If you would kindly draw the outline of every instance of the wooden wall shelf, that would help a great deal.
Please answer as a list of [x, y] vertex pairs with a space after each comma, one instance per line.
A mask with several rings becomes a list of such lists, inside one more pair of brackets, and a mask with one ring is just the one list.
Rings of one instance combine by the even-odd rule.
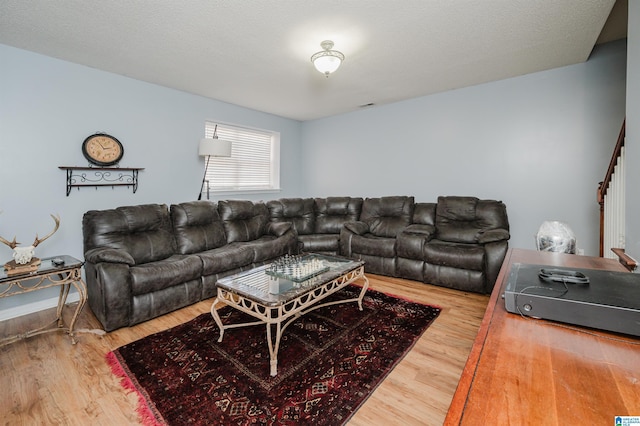
[[110, 187], [123, 186], [132, 187], [133, 193], [137, 192], [138, 182], [138, 172], [145, 169], [143, 168], [111, 167], [88, 167], [66, 166], [59, 166], [59, 169], [66, 171], [66, 195], [69, 196], [72, 188], [89, 187], [97, 187], [110, 186]]

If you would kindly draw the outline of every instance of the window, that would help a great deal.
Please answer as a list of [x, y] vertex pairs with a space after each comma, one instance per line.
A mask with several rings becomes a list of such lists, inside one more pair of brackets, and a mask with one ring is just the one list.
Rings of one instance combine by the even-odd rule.
[[[211, 157], [205, 174], [209, 189], [213, 192], [264, 191], [279, 190], [279, 146], [280, 136], [278, 132], [268, 131], [206, 121], [205, 126], [205, 138], [213, 138], [215, 130], [219, 139], [231, 140], [232, 144], [232, 150], [231, 157]], [[202, 191], [207, 192], [207, 184]]]

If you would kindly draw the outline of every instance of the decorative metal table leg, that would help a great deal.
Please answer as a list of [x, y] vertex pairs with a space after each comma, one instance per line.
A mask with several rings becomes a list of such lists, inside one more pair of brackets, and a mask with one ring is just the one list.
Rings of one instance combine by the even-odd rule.
[[[64, 284], [60, 287], [60, 291], [59, 298], [57, 308], [57, 324], [58, 328], [64, 328], [63, 313], [63, 309], [66, 303], [66, 301], [70, 288], [70, 284], [66, 283], [68, 284]], [[63, 280], [62, 275], [59, 275]]]
[[[76, 280], [72, 282], [73, 285], [79, 295], [78, 305], [75, 311], [69, 326], [68, 331], [73, 345], [77, 343], [75, 337], [74, 330], [75, 324], [87, 300], [87, 291], [85, 282], [82, 280], [80, 270], [78, 269], [74, 277]], [[64, 302], [66, 302], [66, 297], [69, 291], [70, 285], [67, 284], [64, 298]]]
[[270, 357], [270, 374], [272, 377], [277, 375], [277, 366], [278, 362], [277, 357], [280, 342], [282, 334], [281, 322], [276, 322], [276, 330], [275, 343], [272, 338], [271, 326], [270, 322], [266, 324], [267, 340], [269, 349]]
[[363, 280], [364, 278], [364, 283], [361, 290], [358, 300], [358, 301], [359, 310], [362, 311], [363, 310], [362, 301], [364, 297], [369, 286], [369, 282], [368, 278], [364, 275], [362, 275]]
[[211, 314], [213, 318], [218, 326], [220, 331], [220, 335], [218, 341], [218, 342], [222, 342], [224, 334], [224, 327], [220, 317], [219, 316], [217, 312], [217, 309], [215, 309], [216, 304], [220, 301], [219, 300], [216, 296], [216, 298], [212, 304], [211, 309]]

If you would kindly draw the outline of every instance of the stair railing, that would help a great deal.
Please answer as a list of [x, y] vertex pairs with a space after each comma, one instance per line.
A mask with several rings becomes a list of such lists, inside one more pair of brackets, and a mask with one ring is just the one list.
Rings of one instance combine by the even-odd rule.
[[599, 251], [600, 257], [617, 258], [628, 270], [634, 270], [637, 266], [637, 262], [624, 253], [625, 241], [625, 152], [624, 144], [625, 138], [625, 122], [623, 122], [613, 154], [603, 181], [599, 183], [597, 197], [600, 208], [600, 238]]

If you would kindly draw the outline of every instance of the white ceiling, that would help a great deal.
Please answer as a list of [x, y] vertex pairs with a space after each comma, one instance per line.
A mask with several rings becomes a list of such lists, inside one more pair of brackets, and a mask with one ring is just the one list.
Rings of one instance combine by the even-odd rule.
[[[616, 0], [188, 0], [0, 0], [0, 43], [141, 80], [297, 120], [310, 120], [355, 110], [368, 103], [378, 105], [582, 62], [587, 60]], [[336, 73], [326, 78], [312, 67], [310, 57], [326, 38], [347, 57]], [[624, 35], [614, 33], [609, 39], [626, 37], [626, 21]]]

